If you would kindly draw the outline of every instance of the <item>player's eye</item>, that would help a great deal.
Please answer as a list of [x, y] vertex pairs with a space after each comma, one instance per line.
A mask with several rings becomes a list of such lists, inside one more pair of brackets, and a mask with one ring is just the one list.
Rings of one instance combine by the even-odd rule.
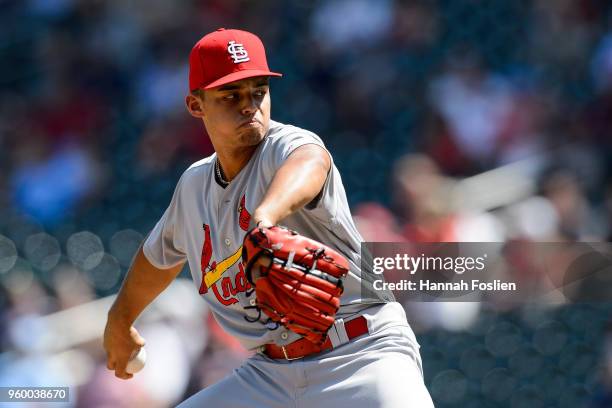
[[254, 92], [255, 96], [260, 97], [264, 97], [267, 91], [264, 89], [259, 89]]
[[229, 93], [231, 94], [227, 94], [222, 97], [223, 100], [229, 101], [237, 99], [237, 94], [233, 93]]

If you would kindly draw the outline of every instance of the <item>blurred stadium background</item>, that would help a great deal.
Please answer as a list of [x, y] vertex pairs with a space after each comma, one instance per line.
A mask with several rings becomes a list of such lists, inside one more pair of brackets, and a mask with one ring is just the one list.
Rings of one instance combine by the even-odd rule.
[[[249, 354], [219, 330], [188, 280], [179, 280], [142, 318], [138, 326], [148, 341], [149, 364], [132, 382], [118, 381], [105, 369], [100, 337], [108, 307], [135, 250], [166, 207], [178, 177], [189, 164], [213, 150], [199, 123], [189, 116], [182, 105], [187, 88], [187, 57], [191, 47], [203, 34], [218, 27], [244, 28], [260, 34], [267, 46], [270, 66], [286, 75], [272, 82], [273, 118], [313, 130], [322, 136], [342, 173], [354, 215], [365, 238], [372, 241], [609, 241], [612, 236], [612, 3], [606, 0], [451, 0], [429, 1], [369, 0], [286, 1], [0, 0], [0, 385], [71, 386], [73, 407], [167, 407], [219, 379]], [[509, 309], [460, 303], [405, 304], [422, 349], [426, 382], [438, 407], [612, 407], [612, 329], [609, 303], [560, 304]]]

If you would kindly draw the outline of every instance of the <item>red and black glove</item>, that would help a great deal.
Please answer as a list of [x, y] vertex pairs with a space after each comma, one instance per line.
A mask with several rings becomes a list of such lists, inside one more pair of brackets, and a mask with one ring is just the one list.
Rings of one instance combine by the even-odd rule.
[[348, 261], [336, 251], [317, 241], [300, 235], [296, 232], [280, 226], [255, 228], [246, 234], [243, 245], [242, 257], [248, 281], [255, 287], [257, 306], [272, 320], [303, 336], [314, 343], [321, 344], [325, 341], [328, 330], [335, 321], [335, 317], [340, 305], [340, 297], [343, 292], [342, 278], [348, 274]]

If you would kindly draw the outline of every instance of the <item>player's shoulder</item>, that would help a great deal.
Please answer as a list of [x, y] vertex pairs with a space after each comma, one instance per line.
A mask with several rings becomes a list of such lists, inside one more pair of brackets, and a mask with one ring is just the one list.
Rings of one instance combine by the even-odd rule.
[[183, 173], [179, 182], [182, 183], [188, 182], [197, 178], [197, 179], [201, 180], [202, 176], [213, 170], [214, 162], [216, 155], [212, 153], [212, 155], [197, 161], [191, 164]]
[[193, 163], [186, 169], [185, 173], [190, 172], [194, 172], [206, 170], [208, 167], [214, 165], [214, 161], [217, 155], [213, 153], [213, 154], [197, 161]]
[[300, 127], [271, 120], [270, 123], [270, 128], [267, 139], [267, 143], [274, 144], [287, 142], [293, 139], [313, 139], [313, 141], [323, 145], [323, 141], [316, 133]]

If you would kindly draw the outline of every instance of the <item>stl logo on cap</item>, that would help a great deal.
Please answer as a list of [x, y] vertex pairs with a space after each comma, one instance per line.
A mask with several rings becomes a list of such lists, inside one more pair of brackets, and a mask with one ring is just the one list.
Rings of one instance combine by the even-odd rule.
[[236, 42], [232, 40], [233, 41], [229, 41], [227, 49], [232, 59], [235, 64], [249, 61], [250, 59], [247, 51], [242, 44]]

